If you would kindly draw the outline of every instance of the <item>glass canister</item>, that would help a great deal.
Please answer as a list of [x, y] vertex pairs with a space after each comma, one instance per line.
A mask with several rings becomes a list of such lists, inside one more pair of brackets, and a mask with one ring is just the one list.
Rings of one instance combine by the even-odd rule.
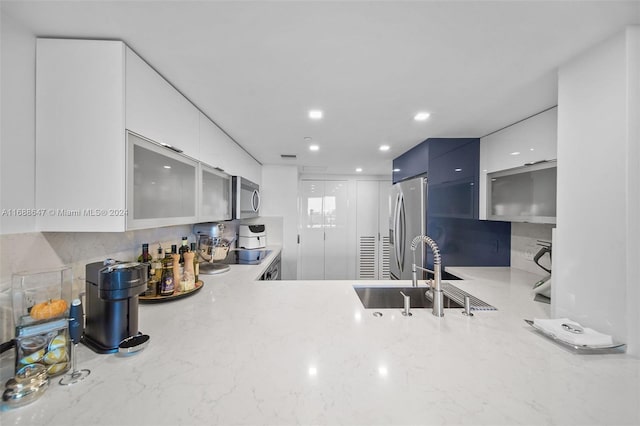
[[15, 330], [15, 366], [16, 372], [30, 365], [40, 364], [45, 366], [50, 376], [55, 376], [66, 372], [70, 366], [69, 357], [71, 344], [68, 331], [68, 317], [72, 291], [73, 275], [71, 267], [64, 266], [57, 268], [16, 273], [12, 275], [12, 302]]
[[49, 377], [56, 376], [64, 373], [69, 370], [71, 345], [68, 329], [68, 319], [66, 317], [57, 320], [43, 321], [33, 325], [18, 327], [16, 333], [16, 350], [15, 367], [16, 373], [28, 366], [43, 365], [47, 370]]

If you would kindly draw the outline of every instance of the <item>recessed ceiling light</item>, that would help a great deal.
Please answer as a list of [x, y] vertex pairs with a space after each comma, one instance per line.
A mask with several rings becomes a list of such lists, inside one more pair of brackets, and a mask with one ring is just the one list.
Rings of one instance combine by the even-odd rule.
[[169, 165], [162, 166], [166, 169], [171, 169], [171, 166], [170, 165]]
[[461, 168], [457, 168], [453, 170], [456, 172], [460, 172], [463, 170]]
[[306, 136], [308, 137], [304, 137], [304, 141], [306, 142], [310, 142], [312, 139], [313, 138]]
[[391, 171], [394, 172], [398, 172], [402, 169], [396, 168], [395, 168]]
[[310, 110], [308, 114], [309, 118], [314, 119], [321, 119], [323, 116], [323, 111], [319, 110]]
[[381, 145], [379, 148], [379, 150], [384, 152], [389, 150], [390, 148], [390, 146], [388, 145]]
[[430, 113], [426, 112], [419, 112], [414, 116], [414, 120], [419, 121], [424, 121], [428, 119], [430, 115]]
[[309, 150], [313, 151], [317, 151], [319, 150], [319, 146], [314, 144], [309, 146]]
[[511, 152], [510, 155], [515, 156], [520, 155], [520, 152], [516, 151], [515, 152]]
[[358, 173], [363, 171], [363, 169], [359, 167], [355, 169], [356, 173], [357, 171]]

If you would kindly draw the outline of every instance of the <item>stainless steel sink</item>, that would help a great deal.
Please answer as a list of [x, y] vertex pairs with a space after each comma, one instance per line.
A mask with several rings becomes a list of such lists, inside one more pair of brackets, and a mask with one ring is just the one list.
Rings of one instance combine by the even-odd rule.
[[[410, 297], [411, 308], [432, 308], [432, 299], [425, 294], [427, 289], [424, 287], [369, 287], [353, 286], [365, 309], [403, 308], [404, 304], [404, 299], [401, 292]], [[445, 295], [444, 298], [444, 308], [462, 308], [463, 306]]]

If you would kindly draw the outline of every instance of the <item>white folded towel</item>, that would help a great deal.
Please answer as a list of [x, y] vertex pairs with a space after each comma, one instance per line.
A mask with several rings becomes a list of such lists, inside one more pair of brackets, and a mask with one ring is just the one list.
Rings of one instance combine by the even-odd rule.
[[[580, 324], [567, 318], [560, 318], [558, 319], [534, 319], [534, 325], [549, 334], [550, 334], [563, 341], [574, 345], [585, 346], [605, 346], [614, 344], [611, 336], [596, 331], [592, 329], [580, 326]], [[583, 328], [583, 333], [575, 333], [568, 330], [566, 326], [569, 328]]]

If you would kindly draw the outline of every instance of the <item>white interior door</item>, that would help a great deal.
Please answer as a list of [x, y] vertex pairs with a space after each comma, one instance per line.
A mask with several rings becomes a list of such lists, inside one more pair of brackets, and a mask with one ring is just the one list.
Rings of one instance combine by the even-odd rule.
[[323, 203], [325, 239], [324, 244], [324, 279], [333, 280], [348, 279], [348, 269], [350, 260], [348, 250], [349, 246], [348, 219], [348, 194], [346, 181], [326, 181]]
[[348, 255], [349, 242], [348, 237], [348, 193], [346, 181], [323, 181], [310, 180], [300, 182], [300, 201], [299, 224], [300, 228], [299, 261], [299, 277], [306, 280], [323, 279], [347, 279], [350, 259]]
[[299, 248], [299, 278], [305, 280], [324, 279], [324, 223], [325, 225], [323, 201], [324, 193], [324, 181], [301, 181], [299, 193], [300, 195], [299, 228], [300, 235]]

